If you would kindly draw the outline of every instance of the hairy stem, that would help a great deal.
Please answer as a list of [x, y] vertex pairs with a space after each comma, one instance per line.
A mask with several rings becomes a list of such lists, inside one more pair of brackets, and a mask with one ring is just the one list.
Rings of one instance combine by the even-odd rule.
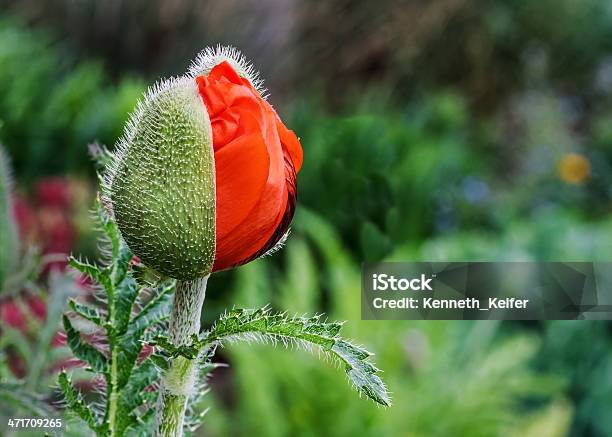
[[[183, 429], [186, 407], [192, 388], [196, 385], [197, 371], [197, 365], [196, 360], [191, 360], [184, 357], [176, 357], [163, 377], [158, 400], [155, 436], [179, 437], [183, 436]], [[192, 281], [178, 281], [176, 287], [173, 306], [170, 319], [169, 336], [172, 343], [177, 346], [185, 345], [191, 343], [191, 335], [199, 333], [201, 313], [204, 301], [208, 276]]]

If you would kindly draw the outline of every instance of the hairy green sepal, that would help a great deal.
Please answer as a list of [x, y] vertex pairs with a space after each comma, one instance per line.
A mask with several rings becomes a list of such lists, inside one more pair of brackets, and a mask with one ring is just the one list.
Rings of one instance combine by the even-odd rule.
[[128, 126], [124, 139], [120, 142], [115, 172], [112, 176], [110, 195], [113, 211], [121, 233], [131, 250], [149, 267], [166, 276], [182, 280], [193, 280], [211, 272], [215, 253], [215, 180], [211, 125], [206, 108], [198, 93], [196, 82], [188, 78], [166, 81], [153, 89], [140, 105]]

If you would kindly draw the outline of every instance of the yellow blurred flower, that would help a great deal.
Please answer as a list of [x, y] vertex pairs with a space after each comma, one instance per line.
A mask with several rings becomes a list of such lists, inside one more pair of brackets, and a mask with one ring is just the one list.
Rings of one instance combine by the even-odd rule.
[[561, 159], [558, 166], [558, 172], [561, 179], [567, 183], [572, 184], [582, 184], [588, 177], [590, 175], [591, 167], [589, 160], [582, 155], [574, 153], [566, 153]]

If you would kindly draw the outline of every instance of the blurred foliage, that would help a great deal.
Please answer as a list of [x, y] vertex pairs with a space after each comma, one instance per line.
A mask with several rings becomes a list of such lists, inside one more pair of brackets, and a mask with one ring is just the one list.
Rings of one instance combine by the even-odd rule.
[[75, 173], [89, 172], [90, 164], [86, 145], [96, 140], [112, 144], [122, 132], [124, 120], [145, 88], [141, 81], [128, 78], [112, 86], [106, 81], [100, 64], [93, 62], [76, 62], [75, 58], [65, 54], [53, 41], [52, 37], [42, 31], [30, 31], [15, 25], [13, 20], [2, 18], [0, 22], [0, 82], [6, 85], [0, 88], [0, 141], [4, 144], [13, 160], [14, 170], [21, 180], [31, 180], [42, 175], [70, 172]]
[[[338, 116], [316, 112], [316, 103], [304, 102], [297, 106], [291, 126], [299, 133], [308, 156], [300, 175], [300, 202], [325, 216], [341, 233], [347, 245], [363, 260], [378, 260], [389, 253], [395, 241], [412, 241], [431, 235], [442, 228], [457, 226], [447, 214], [449, 199], [467, 176], [483, 168], [476, 148], [469, 148], [470, 136], [466, 107], [459, 97], [450, 93], [440, 93], [400, 111], [389, 109], [367, 99], [352, 115]], [[474, 216], [477, 211], [471, 210], [467, 213]]]

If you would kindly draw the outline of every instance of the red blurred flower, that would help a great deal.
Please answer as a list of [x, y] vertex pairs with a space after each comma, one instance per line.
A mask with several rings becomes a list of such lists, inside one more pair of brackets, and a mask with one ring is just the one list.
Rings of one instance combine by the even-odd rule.
[[12, 204], [13, 206], [13, 212], [20, 238], [21, 241], [33, 243], [36, 239], [37, 231], [37, 227], [36, 218], [32, 209], [25, 199], [19, 196], [14, 196]]
[[[36, 185], [35, 208], [23, 198], [19, 196], [14, 196], [13, 210], [23, 248], [30, 246], [38, 247], [45, 254], [66, 254], [71, 251], [77, 236], [77, 231], [72, 219], [72, 199], [70, 183], [61, 179], [54, 178], [40, 180]], [[47, 272], [54, 268], [64, 269], [66, 262], [62, 260], [53, 262], [46, 265], [44, 271]]]
[[36, 200], [39, 205], [51, 208], [56, 208], [61, 210], [70, 208], [72, 204], [72, 197], [69, 185], [66, 180], [58, 178], [48, 178], [40, 181], [36, 184]]
[[69, 253], [75, 240], [76, 232], [68, 214], [64, 211], [58, 209], [45, 207], [39, 209], [38, 214], [40, 234], [43, 240], [44, 250], [45, 253]]
[[207, 108], [212, 125], [216, 180], [216, 256], [213, 270], [220, 270], [245, 263], [264, 254], [280, 240], [287, 230], [294, 213], [296, 198], [296, 176], [301, 167], [303, 158], [301, 146], [295, 134], [286, 128], [270, 104], [264, 100], [247, 79], [240, 77], [228, 62], [224, 61], [213, 68], [207, 76], [200, 76], [196, 78], [201, 96]]
[[0, 303], [0, 320], [2, 324], [19, 330], [25, 332], [27, 328], [27, 319], [19, 305], [14, 299], [10, 298], [11, 299], [7, 299]]
[[29, 310], [35, 317], [41, 321], [45, 321], [47, 313], [47, 308], [46, 303], [40, 296], [34, 295], [30, 295], [24, 298]]

